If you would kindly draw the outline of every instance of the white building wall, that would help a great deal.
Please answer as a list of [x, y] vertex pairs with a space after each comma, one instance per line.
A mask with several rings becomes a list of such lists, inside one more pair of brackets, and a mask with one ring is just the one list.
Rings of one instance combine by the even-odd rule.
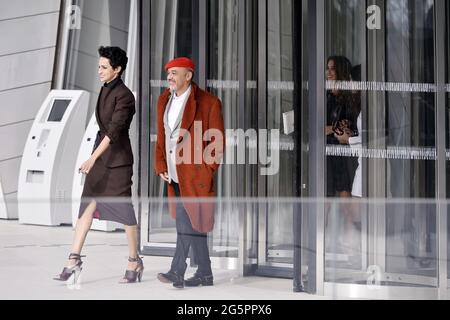
[[71, 39], [69, 46], [68, 66], [66, 70], [66, 89], [86, 90], [90, 92], [90, 102], [87, 122], [94, 111], [100, 89], [102, 85], [98, 77], [98, 49], [100, 45], [109, 46], [118, 46], [127, 51], [129, 17], [130, 7], [130, 0], [98, 0], [94, 1], [88, 0], [83, 0], [79, 2], [82, 17], [80, 30], [72, 30]]
[[16, 204], [19, 169], [25, 141], [39, 107], [51, 88], [60, 6], [60, 0], [41, 0], [37, 1], [21, 0], [0, 0], [0, 93], [0, 181], [7, 204], [8, 217], [17, 219], [17, 204]]

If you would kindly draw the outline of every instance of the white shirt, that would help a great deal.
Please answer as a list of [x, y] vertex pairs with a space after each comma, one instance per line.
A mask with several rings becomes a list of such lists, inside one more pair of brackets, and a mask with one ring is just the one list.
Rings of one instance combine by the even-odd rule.
[[172, 100], [170, 108], [168, 112], [168, 123], [171, 130], [173, 131], [175, 125], [178, 118], [180, 112], [185, 102], [185, 101], [189, 95], [191, 90], [191, 86], [189, 86], [187, 90], [181, 95], [180, 96], [176, 96], [176, 94], [173, 94]]
[[170, 148], [167, 144], [166, 146], [168, 154], [167, 160], [169, 184], [172, 180], [177, 183], [179, 182], [177, 173], [176, 168], [176, 143], [179, 137], [179, 131], [178, 129], [174, 131], [175, 125], [181, 111], [186, 101], [190, 94], [191, 90], [191, 85], [183, 94], [179, 96], [173, 95], [167, 116], [167, 120], [170, 130], [173, 131], [170, 139], [171, 141], [170, 145], [173, 146]]
[[[362, 179], [361, 156], [359, 156], [358, 159], [358, 166], [355, 172], [355, 174], [352, 187], [352, 196], [357, 197], [362, 197]], [[362, 147], [362, 138], [361, 117], [361, 113], [360, 111], [357, 121], [358, 136], [353, 137], [349, 137], [349, 144], [351, 148], [361, 149]]]

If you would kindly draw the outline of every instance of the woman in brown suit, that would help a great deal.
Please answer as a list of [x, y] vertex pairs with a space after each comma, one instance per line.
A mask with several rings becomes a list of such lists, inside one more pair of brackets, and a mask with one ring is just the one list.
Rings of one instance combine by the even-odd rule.
[[100, 127], [91, 157], [80, 166], [79, 171], [86, 176], [72, 248], [67, 265], [55, 280], [67, 281], [73, 274], [75, 283], [81, 270], [82, 263], [80, 254], [86, 237], [92, 223], [93, 218], [118, 222], [124, 224], [128, 242], [129, 254], [127, 270], [121, 282], [126, 283], [140, 281], [144, 269], [142, 259], [138, 256], [137, 235], [137, 223], [133, 207], [131, 203], [131, 191], [133, 168], [133, 156], [128, 132], [135, 110], [135, 101], [134, 96], [121, 80], [121, 76], [126, 68], [128, 59], [125, 52], [118, 47], [102, 47], [98, 51], [100, 56], [98, 70], [100, 79], [104, 84], [100, 92], [95, 111], [97, 122]]

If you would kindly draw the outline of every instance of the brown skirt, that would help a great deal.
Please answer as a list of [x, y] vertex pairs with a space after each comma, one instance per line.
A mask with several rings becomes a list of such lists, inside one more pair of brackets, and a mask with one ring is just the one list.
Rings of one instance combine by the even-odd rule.
[[78, 217], [81, 218], [86, 208], [93, 199], [97, 202], [96, 209], [94, 213], [94, 218], [101, 220], [114, 221], [126, 225], [132, 226], [137, 224], [135, 213], [131, 200], [131, 192], [133, 169], [131, 165], [110, 168], [106, 167], [101, 159], [98, 159], [86, 177], [81, 200]]

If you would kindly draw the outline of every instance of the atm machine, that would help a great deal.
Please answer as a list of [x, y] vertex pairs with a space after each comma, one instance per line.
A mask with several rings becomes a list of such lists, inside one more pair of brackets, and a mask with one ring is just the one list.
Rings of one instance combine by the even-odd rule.
[[[81, 164], [89, 158], [92, 152], [96, 137], [99, 128], [96, 121], [95, 112], [92, 116], [84, 135], [78, 152], [78, 156], [74, 167], [72, 171], [73, 173], [72, 200], [73, 198], [72, 207], [72, 225], [75, 227], [78, 215], [82, 192], [86, 175], [78, 172], [78, 170]], [[94, 219], [92, 223], [91, 230], [112, 231], [123, 228], [119, 223], [108, 221]]]
[[73, 170], [81, 141], [84, 134], [89, 100], [89, 93], [81, 90], [51, 90], [38, 112], [26, 142], [19, 174], [18, 189], [18, 209], [19, 223], [45, 225], [52, 226], [72, 223], [71, 211], [72, 207], [72, 188]]

